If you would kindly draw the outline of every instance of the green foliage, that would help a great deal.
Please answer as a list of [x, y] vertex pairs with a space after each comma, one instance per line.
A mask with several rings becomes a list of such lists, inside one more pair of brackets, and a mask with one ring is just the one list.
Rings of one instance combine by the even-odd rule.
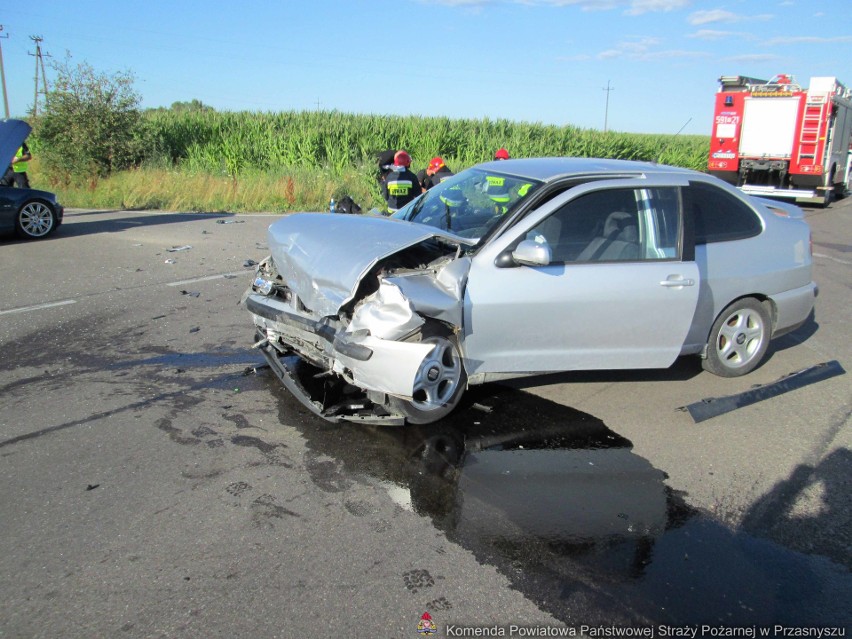
[[55, 64], [56, 78], [46, 98], [44, 113], [34, 122], [34, 137], [37, 138], [41, 161], [52, 177], [52, 182], [66, 184], [84, 179], [91, 180], [139, 164], [146, 149], [153, 150], [148, 123], [143, 123], [139, 109], [140, 96], [133, 88], [133, 76], [128, 72], [120, 72], [111, 76], [94, 70], [90, 65], [83, 63], [73, 66], [68, 58], [64, 62]]
[[183, 101], [177, 101], [172, 103], [170, 107], [171, 110], [177, 112], [188, 112], [213, 111], [214, 109], [207, 105], [203, 104], [203, 102], [197, 99], [193, 99], [187, 102]]
[[[424, 168], [432, 157], [440, 155], [454, 172], [491, 159], [495, 150], [505, 146], [513, 157], [560, 156], [595, 157], [653, 161], [699, 170], [705, 170], [710, 139], [705, 136], [649, 135], [601, 131], [504, 120], [346, 114], [336, 111], [275, 112], [217, 112], [209, 109], [175, 108], [144, 111], [130, 139], [143, 170], [120, 174], [97, 188], [109, 193], [110, 206], [155, 204], [175, 210], [289, 211], [326, 209], [329, 198], [349, 193], [366, 209], [383, 204], [376, 180], [376, 154], [387, 149], [405, 149], [413, 156], [413, 170]], [[86, 190], [74, 190], [73, 201], [83, 207]]]
[[672, 163], [698, 170], [705, 169], [709, 140], [703, 136], [668, 136], [610, 132], [501, 120], [452, 119], [439, 117], [359, 115], [330, 111], [263, 113], [247, 112], [159, 111], [146, 112], [146, 120], [154, 131], [162, 149], [176, 165], [196, 171], [237, 175], [244, 171], [288, 169], [296, 167], [329, 169], [335, 175], [353, 167], [373, 164], [377, 153], [387, 149], [405, 149], [413, 156], [415, 169], [424, 167], [433, 156], [440, 155], [454, 171], [491, 159], [496, 148], [506, 147], [514, 157], [555, 156], [597, 157], [653, 161], [668, 159]]

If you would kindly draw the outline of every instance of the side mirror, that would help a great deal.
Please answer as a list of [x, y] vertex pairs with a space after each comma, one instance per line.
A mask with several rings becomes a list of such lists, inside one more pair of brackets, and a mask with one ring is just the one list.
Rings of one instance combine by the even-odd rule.
[[517, 248], [512, 253], [512, 258], [516, 264], [531, 266], [545, 266], [551, 263], [552, 255], [551, 249], [547, 243], [539, 243], [532, 240], [524, 240], [518, 244]]

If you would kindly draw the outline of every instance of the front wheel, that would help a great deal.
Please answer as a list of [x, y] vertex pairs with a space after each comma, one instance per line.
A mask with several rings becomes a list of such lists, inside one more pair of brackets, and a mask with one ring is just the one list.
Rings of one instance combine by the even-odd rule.
[[19, 210], [16, 219], [16, 231], [19, 236], [24, 239], [37, 239], [45, 237], [53, 231], [56, 227], [56, 217], [51, 207], [44, 202], [36, 201], [26, 202]]
[[416, 376], [411, 401], [390, 397], [391, 408], [404, 415], [407, 421], [412, 424], [428, 424], [443, 418], [456, 408], [465, 389], [467, 380], [457, 340], [454, 336], [431, 331], [421, 341], [433, 345], [431, 352], [426, 356], [421, 364]]
[[753, 298], [744, 298], [729, 305], [718, 317], [711, 330], [707, 346], [706, 358], [702, 360], [702, 366], [707, 371], [723, 377], [735, 377], [747, 374], [759, 365], [767, 350], [771, 334], [771, 325], [768, 311], [762, 303]]

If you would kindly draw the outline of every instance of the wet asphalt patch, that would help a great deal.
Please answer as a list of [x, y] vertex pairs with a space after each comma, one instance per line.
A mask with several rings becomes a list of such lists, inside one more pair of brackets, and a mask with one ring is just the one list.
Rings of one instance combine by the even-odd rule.
[[[309, 415], [297, 428], [312, 451], [306, 469], [318, 485], [345, 491], [351, 477], [368, 477], [389, 487], [398, 503], [430, 518], [447, 539], [473, 552], [480, 562], [496, 566], [515, 587], [549, 613], [568, 624], [724, 624], [730, 626], [774, 624], [811, 625], [847, 625], [852, 621], [844, 603], [852, 598], [852, 580], [847, 569], [820, 557], [805, 555], [729, 527], [687, 505], [684, 497], [665, 484], [666, 473], [632, 451], [632, 443], [595, 417], [518, 390], [490, 385], [470, 389], [464, 406], [440, 423], [420, 427], [386, 428], [347, 424], [331, 425]], [[283, 392], [279, 409], [282, 422], [292, 423], [294, 414], [305, 410]], [[405, 586], [419, 588], [421, 581], [407, 574]]]

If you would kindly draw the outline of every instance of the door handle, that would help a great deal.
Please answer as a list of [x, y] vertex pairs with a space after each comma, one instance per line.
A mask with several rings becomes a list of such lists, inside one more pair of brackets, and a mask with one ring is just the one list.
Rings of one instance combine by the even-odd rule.
[[670, 278], [666, 280], [660, 282], [660, 285], [666, 287], [674, 287], [691, 286], [695, 285], [695, 280], [690, 278], [684, 279], [673, 279], [677, 276], [670, 276]]

